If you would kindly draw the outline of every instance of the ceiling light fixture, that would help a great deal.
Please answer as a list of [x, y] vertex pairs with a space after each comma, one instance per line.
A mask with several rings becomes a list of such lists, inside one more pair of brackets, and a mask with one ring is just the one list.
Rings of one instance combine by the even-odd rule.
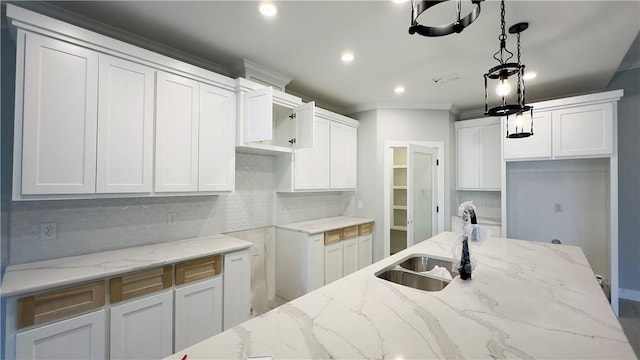
[[462, 0], [457, 0], [456, 12], [457, 16], [455, 21], [449, 24], [437, 26], [427, 26], [419, 24], [417, 20], [420, 15], [433, 6], [435, 6], [447, 0], [433, 1], [420, 0], [422, 1], [412, 0], [411, 26], [409, 28], [409, 34], [413, 34], [417, 33], [424, 36], [433, 37], [448, 35], [454, 33], [458, 33], [462, 32], [464, 28], [470, 25], [480, 14], [480, 2], [485, 0], [471, 0], [471, 2], [474, 6], [473, 10], [467, 15], [463, 17], [461, 16]]
[[[528, 28], [528, 23], [524, 22], [518, 23], [509, 28], [509, 33], [513, 34], [517, 34], [517, 63], [513, 62], [509, 62], [515, 55], [506, 48], [506, 44], [507, 36], [505, 30], [505, 13], [504, 0], [501, 0], [501, 33], [499, 37], [500, 48], [492, 57], [499, 62], [499, 65], [491, 68], [484, 76], [485, 98], [485, 115], [502, 117], [500, 116], [506, 116], [506, 134], [508, 138], [521, 138], [533, 135], [533, 106], [526, 105], [525, 96], [525, 87], [523, 75], [525, 66], [521, 62], [520, 33]], [[496, 92], [500, 100], [500, 104], [489, 108], [489, 80], [497, 80]], [[509, 78], [514, 75], [517, 77], [516, 86], [516, 96], [517, 101], [508, 104], [508, 99], [512, 98], [511, 93], [512, 86], [509, 81]], [[510, 119], [510, 115], [515, 115], [515, 121]], [[524, 115], [529, 111], [529, 116]]]
[[401, 94], [405, 92], [405, 87], [401, 85], [395, 87], [394, 92], [397, 94]]
[[524, 74], [523, 77], [524, 80], [530, 80], [536, 78], [537, 74], [536, 72], [528, 72]]
[[349, 63], [353, 61], [355, 57], [353, 53], [349, 51], [345, 51], [341, 56], [341, 60], [346, 63]]
[[270, 2], [262, 2], [259, 6], [259, 10], [262, 15], [266, 17], [272, 17], [276, 15], [278, 11], [277, 8], [274, 3]]

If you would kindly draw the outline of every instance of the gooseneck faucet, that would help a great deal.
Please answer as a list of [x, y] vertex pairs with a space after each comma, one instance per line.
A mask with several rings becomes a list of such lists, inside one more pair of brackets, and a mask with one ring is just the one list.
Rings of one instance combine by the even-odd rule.
[[[464, 231], [462, 245], [462, 252], [461, 261], [459, 266], [458, 271], [462, 280], [466, 280], [471, 279], [472, 268], [468, 243], [469, 238], [475, 230], [475, 227], [464, 226]], [[465, 223], [469, 222], [473, 225], [477, 224], [476, 214], [475, 213], [474, 207], [471, 203], [470, 206], [465, 206], [462, 210], [462, 218]]]

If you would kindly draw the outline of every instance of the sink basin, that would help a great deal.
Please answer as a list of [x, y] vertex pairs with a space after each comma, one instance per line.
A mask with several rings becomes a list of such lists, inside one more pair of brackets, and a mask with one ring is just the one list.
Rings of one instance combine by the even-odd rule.
[[436, 265], [445, 268], [450, 271], [452, 278], [459, 274], [452, 270], [452, 262], [447, 260], [439, 259], [431, 257], [419, 255], [420, 256], [412, 256], [390, 266], [375, 274], [378, 278], [399, 284], [405, 286], [425, 291], [439, 291], [445, 288], [449, 284], [450, 280], [445, 279], [421, 273], [433, 269]]

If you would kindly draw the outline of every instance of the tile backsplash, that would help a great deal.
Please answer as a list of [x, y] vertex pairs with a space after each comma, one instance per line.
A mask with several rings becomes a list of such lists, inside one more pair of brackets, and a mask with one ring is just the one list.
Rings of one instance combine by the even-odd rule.
[[[457, 191], [457, 201], [456, 206], [457, 206], [466, 201], [472, 201], [477, 210], [477, 216], [482, 218], [501, 219], [501, 193], [497, 191]], [[452, 210], [452, 215], [457, 215], [458, 210], [457, 207]]]
[[[29, 201], [11, 203], [10, 225], [9, 264], [16, 264], [103, 251], [257, 228], [321, 217], [344, 215], [353, 200], [353, 193], [337, 193], [279, 194], [274, 193], [276, 179], [274, 157], [239, 153], [236, 156], [236, 192], [232, 195], [81, 200]], [[40, 223], [57, 222], [57, 235], [55, 240], [40, 240]], [[169, 226], [167, 218], [169, 213], [175, 214], [175, 223]]]

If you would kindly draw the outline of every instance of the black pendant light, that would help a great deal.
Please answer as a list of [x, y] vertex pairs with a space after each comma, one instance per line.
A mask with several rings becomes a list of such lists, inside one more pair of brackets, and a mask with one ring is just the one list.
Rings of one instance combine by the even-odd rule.
[[[485, 115], [492, 116], [506, 116], [507, 134], [507, 138], [523, 138], [533, 135], [533, 107], [526, 105], [525, 97], [525, 88], [523, 76], [525, 66], [521, 62], [520, 33], [528, 28], [528, 23], [522, 22], [514, 25], [509, 28], [509, 33], [513, 34], [517, 34], [517, 62], [509, 62], [515, 55], [506, 48], [505, 13], [504, 0], [501, 0], [501, 35], [499, 36], [500, 48], [493, 56], [500, 64], [492, 68], [484, 75], [485, 95]], [[499, 98], [500, 103], [492, 107], [489, 107], [489, 80], [497, 80], [496, 92]], [[508, 102], [514, 96], [510, 96], [511, 88], [509, 80], [514, 74], [517, 79], [516, 88], [516, 101]]]
[[471, 2], [474, 6], [473, 10], [467, 15], [462, 18], [461, 11], [461, 0], [457, 0], [457, 16], [455, 21], [449, 24], [437, 26], [426, 26], [418, 23], [417, 18], [424, 12], [430, 8], [448, 0], [432, 1], [422, 1], [412, 0], [412, 18], [411, 25], [409, 28], [409, 33], [413, 34], [417, 33], [424, 36], [433, 37], [448, 35], [454, 33], [458, 33], [462, 32], [464, 28], [471, 24], [480, 14], [480, 2], [485, 0], [471, 0]]

